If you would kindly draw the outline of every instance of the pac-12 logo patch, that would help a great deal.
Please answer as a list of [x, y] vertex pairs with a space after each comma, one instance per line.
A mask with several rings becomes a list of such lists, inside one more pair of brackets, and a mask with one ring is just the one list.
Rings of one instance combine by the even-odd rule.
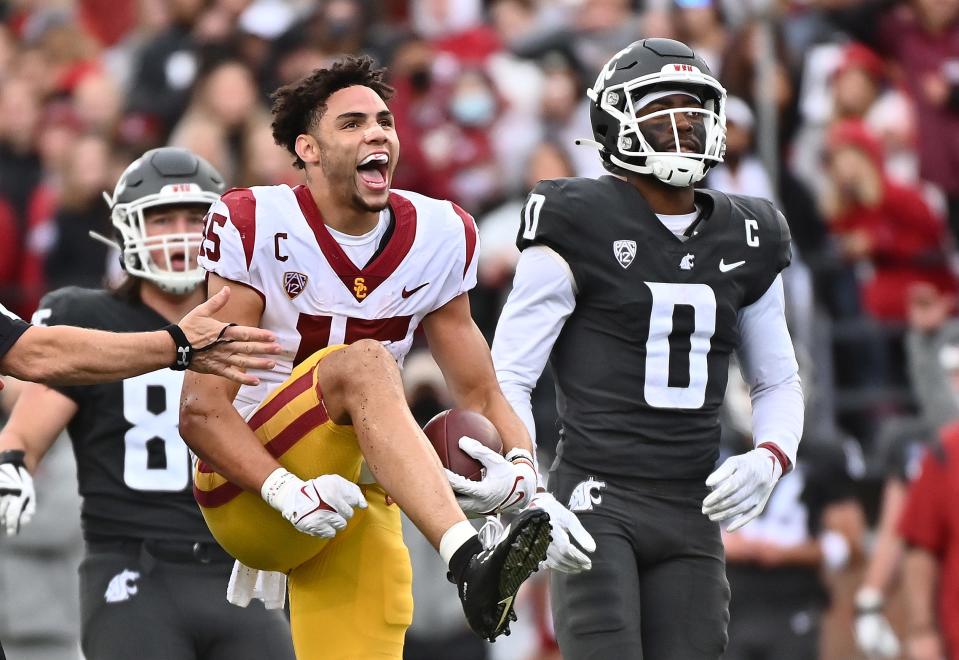
[[617, 240], [613, 242], [613, 252], [617, 260], [624, 269], [628, 268], [633, 261], [636, 255], [637, 247], [636, 241], [632, 240]]
[[289, 298], [292, 300], [302, 293], [308, 281], [308, 276], [302, 273], [296, 272], [285, 272], [283, 278], [284, 288]]

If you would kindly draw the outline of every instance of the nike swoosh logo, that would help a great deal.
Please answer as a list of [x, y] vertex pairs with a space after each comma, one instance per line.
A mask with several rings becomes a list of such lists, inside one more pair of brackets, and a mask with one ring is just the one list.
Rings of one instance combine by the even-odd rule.
[[401, 295], [404, 299], [409, 297], [415, 293], [429, 284], [429, 282], [420, 285], [410, 290], [406, 290], [405, 286], [401, 292]]
[[719, 270], [724, 273], [735, 269], [745, 264], [747, 262], [744, 260], [727, 264], [726, 264], [722, 258], [719, 264]]
[[498, 602], [498, 604], [504, 605], [503, 612], [495, 628], [498, 631], [501, 627], [508, 616], [510, 611], [511, 606], [515, 598], [515, 595], [512, 595]]
[[308, 491], [310, 484], [305, 484], [302, 488], [301, 486], [300, 492], [308, 499], [312, 502], [313, 501], [313, 497], [311, 495]]

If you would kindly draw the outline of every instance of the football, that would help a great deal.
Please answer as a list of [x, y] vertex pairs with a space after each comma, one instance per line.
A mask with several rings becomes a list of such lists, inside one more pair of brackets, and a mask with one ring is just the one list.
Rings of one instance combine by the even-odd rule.
[[442, 412], [433, 417], [424, 427], [424, 432], [436, 451], [444, 467], [471, 480], [478, 481], [483, 478], [483, 465], [459, 448], [459, 439], [463, 436], [469, 436], [498, 453], [502, 453], [503, 445], [498, 432], [493, 424], [481, 414], [468, 410], [451, 409]]

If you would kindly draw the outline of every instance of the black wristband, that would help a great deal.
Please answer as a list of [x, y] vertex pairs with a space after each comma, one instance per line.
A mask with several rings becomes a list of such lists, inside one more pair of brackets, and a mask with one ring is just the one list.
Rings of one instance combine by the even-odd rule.
[[8, 463], [17, 466], [25, 466], [25, 452], [22, 450], [5, 450], [0, 452], [0, 464], [4, 464]]
[[173, 339], [176, 345], [176, 358], [170, 366], [172, 370], [182, 371], [188, 369], [192, 360], [193, 352], [193, 348], [182, 329], [177, 324], [171, 324], [164, 327], [163, 330], [167, 331]]

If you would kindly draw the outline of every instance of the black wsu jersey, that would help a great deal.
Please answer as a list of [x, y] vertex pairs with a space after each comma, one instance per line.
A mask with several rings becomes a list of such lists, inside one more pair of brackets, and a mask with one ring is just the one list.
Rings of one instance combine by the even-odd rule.
[[[213, 541], [192, 495], [191, 464], [188, 449], [178, 433], [179, 402], [184, 373], [164, 369], [108, 384], [56, 387], [58, 391], [72, 399], [79, 408], [68, 426], [77, 463], [84, 535], [88, 539], [110, 537], [157, 538], [180, 540]], [[104, 291], [71, 287], [59, 290], [45, 296], [34, 319], [47, 325], [66, 324], [111, 331], [134, 332], [158, 330], [168, 322], [146, 305], [122, 300]]]
[[596, 473], [662, 479], [704, 479], [713, 468], [718, 454], [720, 430], [718, 415], [725, 391], [729, 356], [739, 343], [737, 312], [759, 299], [790, 260], [790, 235], [784, 218], [768, 201], [705, 190], [696, 191], [696, 203], [703, 213], [696, 233], [686, 241], [679, 240], [656, 217], [636, 187], [614, 176], [565, 179], [539, 182], [527, 201], [517, 243], [521, 250], [533, 244], [545, 244], [563, 257], [571, 268], [576, 283], [576, 307], [562, 329], [549, 358], [555, 374], [562, 440], [557, 455], [575, 466]]

